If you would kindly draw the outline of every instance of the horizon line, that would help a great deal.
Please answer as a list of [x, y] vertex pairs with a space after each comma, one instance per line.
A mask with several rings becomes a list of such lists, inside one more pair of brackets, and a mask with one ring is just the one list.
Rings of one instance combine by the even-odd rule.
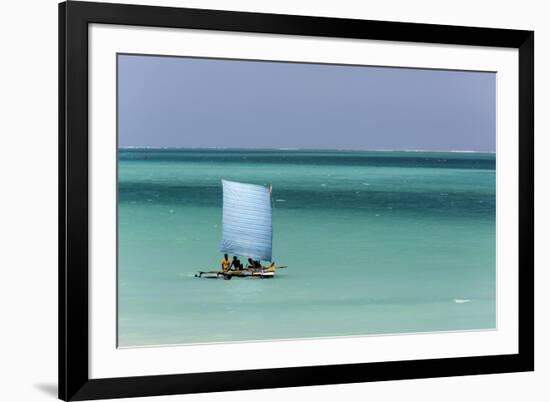
[[370, 152], [413, 152], [454, 153], [477, 153], [496, 154], [496, 151], [468, 150], [438, 150], [416, 149], [361, 149], [339, 148], [309, 148], [287, 147], [276, 148], [232, 147], [194, 147], [172, 146], [119, 146], [118, 150], [138, 150], [142, 149], [161, 150], [208, 150], [212, 151], [219, 150], [234, 150], [257, 151], [337, 151]]

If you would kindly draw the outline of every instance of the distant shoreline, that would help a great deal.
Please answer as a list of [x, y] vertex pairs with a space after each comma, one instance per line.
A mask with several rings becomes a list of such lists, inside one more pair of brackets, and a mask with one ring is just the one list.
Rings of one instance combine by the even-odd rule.
[[122, 146], [117, 148], [120, 150], [176, 150], [205, 151], [272, 151], [305, 152], [303, 151], [316, 152], [393, 152], [416, 153], [455, 153], [478, 154], [496, 154], [495, 151], [460, 150], [435, 150], [413, 149], [337, 149], [293, 148], [255, 148], [221, 147], [164, 147], [142, 146]]

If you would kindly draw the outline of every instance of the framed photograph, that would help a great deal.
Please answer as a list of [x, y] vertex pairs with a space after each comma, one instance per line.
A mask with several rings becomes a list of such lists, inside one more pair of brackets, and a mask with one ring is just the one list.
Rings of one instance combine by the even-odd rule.
[[59, 5], [59, 397], [65, 401], [526, 371], [534, 370], [533, 248], [534, 32], [527, 31], [68, 1]]

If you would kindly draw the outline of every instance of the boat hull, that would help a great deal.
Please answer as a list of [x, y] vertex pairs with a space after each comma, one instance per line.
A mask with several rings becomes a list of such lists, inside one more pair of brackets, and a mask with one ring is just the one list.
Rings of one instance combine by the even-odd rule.
[[262, 269], [247, 269], [239, 270], [217, 271], [202, 271], [194, 276], [200, 278], [217, 279], [224, 279], [228, 280], [234, 277], [243, 278], [255, 278], [266, 279], [273, 278], [277, 267], [269, 267]]

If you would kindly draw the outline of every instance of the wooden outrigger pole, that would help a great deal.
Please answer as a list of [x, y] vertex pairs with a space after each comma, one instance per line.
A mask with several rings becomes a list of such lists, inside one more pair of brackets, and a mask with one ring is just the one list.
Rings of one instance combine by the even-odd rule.
[[270, 278], [274, 277], [274, 274], [277, 269], [283, 269], [289, 267], [285, 265], [286, 266], [277, 266], [257, 268], [247, 268], [242, 270], [212, 271], [200, 271], [194, 276], [199, 278], [220, 279], [224, 279], [229, 280], [233, 277], [246, 277], [263, 279]]

